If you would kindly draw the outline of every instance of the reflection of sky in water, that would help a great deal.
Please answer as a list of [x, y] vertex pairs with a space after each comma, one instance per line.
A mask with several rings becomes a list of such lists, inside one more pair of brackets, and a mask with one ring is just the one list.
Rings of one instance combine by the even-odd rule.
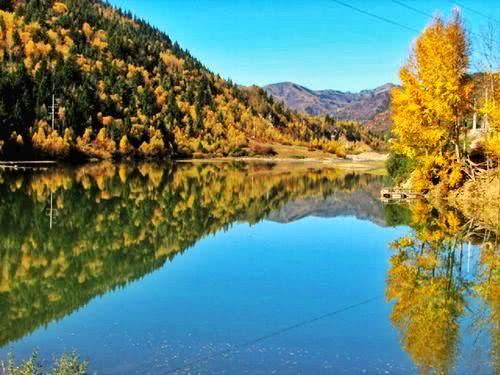
[[[20, 355], [26, 355], [37, 345], [43, 354], [50, 358], [50, 354], [77, 348], [82, 355], [92, 359], [92, 368], [105, 369], [105, 373], [142, 372], [146, 369], [156, 373], [162, 373], [202, 358], [207, 360], [193, 365], [190, 369], [218, 373], [248, 372], [253, 373], [278, 371], [282, 373], [309, 372], [319, 373], [342, 372], [397, 373], [415, 371], [411, 362], [400, 348], [398, 336], [389, 321], [390, 307], [384, 300], [384, 282], [389, 253], [385, 243], [405, 233], [403, 228], [389, 229], [351, 218], [322, 219], [312, 218], [286, 225], [266, 222], [253, 226], [237, 225], [228, 231], [203, 240], [160, 270], [125, 288], [95, 300], [82, 310], [29, 336], [9, 348]], [[373, 297], [378, 298], [365, 304], [248, 346], [238, 345], [280, 329]], [[463, 351], [464, 362], [470, 358], [471, 352]], [[464, 341], [477, 350], [477, 342]], [[477, 361], [463, 366], [476, 365]]]
[[[10, 347], [18, 354], [28, 354], [34, 346], [40, 346], [43, 356], [77, 348], [81, 354], [92, 359], [92, 368], [104, 368], [106, 373], [120, 373], [131, 370], [141, 373], [145, 368], [163, 372], [219, 350], [234, 349], [197, 364], [195, 368], [227, 373], [275, 370], [291, 372], [301, 371], [316, 372], [349, 369], [364, 370], [411, 369], [412, 365], [399, 347], [397, 334], [391, 327], [389, 318], [390, 306], [384, 302], [384, 282], [389, 253], [385, 243], [404, 233], [404, 229], [381, 228], [369, 222], [348, 218], [321, 219], [311, 218], [284, 225], [266, 221], [254, 226], [242, 224], [203, 240], [160, 270], [122, 289], [95, 300], [78, 312], [33, 334]], [[238, 345], [289, 326], [374, 297], [373, 301], [262, 341], [250, 347], [238, 348]]]
[[[390, 317], [393, 305], [385, 301], [386, 281], [390, 258], [395, 251], [388, 249], [388, 243], [409, 233], [408, 227], [386, 227], [381, 225], [384, 217], [383, 208], [368, 192], [369, 188], [354, 185], [335, 195], [335, 200], [318, 198], [305, 202], [299, 200], [280, 213], [268, 215], [269, 219], [250, 226], [244, 221], [202, 239], [161, 267], [126, 286], [97, 297], [59, 321], [55, 321], [0, 349], [1, 358], [11, 351], [18, 357], [26, 357], [38, 346], [42, 358], [50, 359], [75, 348], [81, 356], [90, 360], [91, 368], [105, 374], [168, 373], [179, 368], [178, 373], [195, 372], [224, 374], [315, 373], [416, 373], [415, 365], [402, 347], [398, 331], [393, 327]], [[467, 307], [460, 321], [460, 343], [457, 353], [456, 373], [490, 373], [488, 352], [490, 345], [488, 327], [477, 323], [484, 305], [467, 295]], [[463, 248], [461, 278], [472, 282], [478, 273], [479, 248], [465, 244]], [[343, 212], [370, 219], [361, 220], [351, 216], [338, 216]], [[63, 219], [58, 217], [55, 225], [65, 226]], [[109, 207], [104, 199], [99, 207]], [[294, 214], [304, 218], [293, 221]], [[43, 207], [44, 220], [49, 220]], [[324, 218], [308, 216], [318, 214]]]
[[462, 244], [463, 253], [463, 257], [462, 264], [463, 271], [462, 275], [465, 279], [469, 281], [473, 281], [477, 274], [479, 270], [480, 250], [478, 246], [476, 246], [469, 242]]

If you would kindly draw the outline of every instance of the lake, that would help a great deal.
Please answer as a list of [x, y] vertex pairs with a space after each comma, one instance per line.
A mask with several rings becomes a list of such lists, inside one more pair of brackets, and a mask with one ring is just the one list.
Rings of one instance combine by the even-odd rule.
[[381, 188], [391, 183], [385, 176], [296, 163], [248, 163], [114, 164], [106, 162], [73, 167], [58, 167], [45, 172], [0, 172], [0, 359], [12, 352], [16, 358], [27, 358], [36, 347], [46, 363], [72, 349], [89, 362], [92, 373], [105, 374], [299, 374], [380, 374], [427, 373], [492, 374], [498, 371], [499, 304], [496, 243], [479, 228], [465, 227], [464, 218], [455, 211], [421, 202], [410, 205], [384, 204], [378, 198]]

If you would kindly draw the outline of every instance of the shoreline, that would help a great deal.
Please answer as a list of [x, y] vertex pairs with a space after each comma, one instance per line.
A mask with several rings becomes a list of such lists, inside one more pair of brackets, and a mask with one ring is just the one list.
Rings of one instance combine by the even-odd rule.
[[[199, 163], [240, 161], [243, 162], [263, 162], [267, 163], [271, 162], [282, 163], [314, 163], [334, 165], [357, 165], [361, 164], [384, 165], [387, 158], [387, 154], [375, 153], [371, 153], [356, 155], [349, 155], [345, 158], [333, 157], [298, 157], [274, 156], [236, 156], [214, 157], [189, 158], [171, 159], [123, 159], [133, 161], [160, 161], [167, 160], [172, 162], [185, 163]], [[67, 164], [66, 160], [0, 160], [0, 165], [10, 166], [21, 165], [54, 165]], [[82, 164], [110, 160], [115, 161], [112, 159], [90, 159], [84, 162], [75, 164]]]
[[185, 163], [199, 163], [197, 164], [210, 163], [241, 162], [248, 163], [270, 163], [283, 164], [310, 165], [321, 167], [348, 169], [350, 170], [363, 171], [385, 170], [385, 160], [363, 159], [320, 158], [291, 158], [281, 157], [233, 157], [211, 158], [183, 159], [178, 159], [174, 162]]
[[[322, 157], [307, 157], [299, 158], [282, 156], [266, 157], [247, 156], [239, 157], [215, 157], [180, 159], [168, 159], [169, 162], [180, 163], [196, 163], [200, 164], [207, 163], [222, 163], [233, 162], [256, 163], [297, 164], [295, 165], [312, 165], [319, 167], [339, 168], [360, 171], [364, 171], [385, 170], [385, 166], [386, 154], [370, 153], [370, 155], [348, 155], [346, 159], [335, 157], [328, 158]], [[23, 166], [34, 167], [52, 167], [68, 164], [64, 161], [50, 160], [42, 160], [38, 161], [34, 160], [22, 160], [16, 161], [10, 160], [6, 161], [0, 160], [0, 167], [6, 167], [13, 170], [16, 166], [23, 167]], [[106, 160], [89, 160], [86, 162], [80, 163], [76, 165], [97, 162]], [[145, 159], [140, 161], [147, 161], [157, 162], [163, 160], [157, 159]], [[138, 160], [130, 159], [134, 163]]]

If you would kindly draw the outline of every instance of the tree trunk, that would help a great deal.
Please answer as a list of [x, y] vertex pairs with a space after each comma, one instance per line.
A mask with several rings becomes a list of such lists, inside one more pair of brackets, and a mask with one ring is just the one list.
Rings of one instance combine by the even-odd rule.
[[455, 124], [454, 138], [455, 152], [457, 161], [460, 161], [461, 159], [460, 144], [460, 122], [457, 118], [456, 126]]

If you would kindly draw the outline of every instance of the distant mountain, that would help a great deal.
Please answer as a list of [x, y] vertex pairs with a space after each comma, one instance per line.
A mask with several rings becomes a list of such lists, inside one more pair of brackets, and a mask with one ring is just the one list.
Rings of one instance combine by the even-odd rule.
[[369, 129], [376, 131], [384, 131], [389, 129], [390, 125], [390, 121], [389, 110], [391, 89], [396, 85], [389, 83], [371, 90], [364, 90], [358, 93], [345, 92], [334, 90], [321, 90], [315, 91], [291, 82], [286, 82], [268, 85], [263, 89], [275, 99], [282, 102], [291, 109], [313, 115], [327, 114], [342, 120], [354, 120], [366, 124]]

